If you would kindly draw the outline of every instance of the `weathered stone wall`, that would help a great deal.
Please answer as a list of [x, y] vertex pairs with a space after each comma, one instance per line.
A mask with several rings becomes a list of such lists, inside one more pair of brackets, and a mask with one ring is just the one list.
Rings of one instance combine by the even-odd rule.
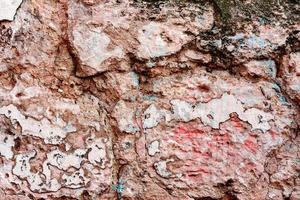
[[235, 200], [300, 200], [300, 137], [299, 133], [300, 115], [300, 0], [197, 0], [191, 1], [101, 0], [0, 0], [0, 200], [28, 200], [32, 199], [67, 200], [75, 199], [88, 200], [122, 199], [161, 200], [207, 200], [212, 199]]

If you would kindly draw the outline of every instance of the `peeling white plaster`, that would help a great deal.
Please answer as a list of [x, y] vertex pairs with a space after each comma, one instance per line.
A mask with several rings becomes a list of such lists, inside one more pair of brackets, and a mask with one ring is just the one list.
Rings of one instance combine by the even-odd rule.
[[22, 1], [23, 0], [0, 0], [0, 21], [2, 20], [6, 20], [13, 21], [16, 13], [17, 8], [21, 5]]
[[252, 108], [245, 111], [241, 102], [239, 101], [232, 95], [224, 93], [221, 98], [212, 100], [207, 103], [199, 103], [193, 106], [187, 102], [180, 100], [172, 100], [171, 102], [173, 111], [172, 115], [168, 115], [168, 113], [155, 107], [154, 104], [150, 105], [146, 110], [143, 115], [143, 128], [152, 128], [158, 125], [164, 118], [169, 120], [173, 119], [178, 120], [186, 122], [198, 118], [200, 118], [203, 123], [210, 126], [215, 129], [219, 128], [220, 123], [224, 122], [230, 118], [230, 114], [235, 113], [238, 115], [241, 120], [251, 123], [252, 130], [261, 130], [265, 132], [271, 128], [268, 122], [269, 121], [275, 118], [270, 114], [255, 108]]
[[119, 127], [120, 130], [129, 133], [135, 133], [139, 131], [140, 131], [140, 129], [135, 121], [136, 113], [136, 111], [128, 105], [127, 106], [126, 102], [121, 100], [116, 105], [114, 109], [114, 116], [117, 120]]
[[81, 110], [79, 105], [75, 104], [76, 103], [72, 100], [66, 99], [61, 99], [63, 100], [56, 101], [54, 102], [53, 107], [56, 109], [64, 111], [67, 110], [71, 111], [74, 114], [80, 114]]
[[22, 179], [26, 179], [29, 185], [30, 185], [30, 189], [33, 191], [41, 192], [46, 191], [57, 191], [59, 190], [61, 186], [56, 179], [49, 180], [47, 183], [44, 183], [42, 176], [39, 172], [35, 173], [31, 172], [30, 162], [29, 161], [36, 156], [36, 152], [35, 151], [31, 151], [25, 153], [16, 155], [16, 163], [13, 169], [13, 173]]
[[[20, 100], [24, 100], [29, 99], [35, 97], [41, 96], [47, 93], [48, 92], [46, 88], [43, 88], [35, 86], [26, 86], [21, 82], [18, 80], [16, 80], [16, 83], [13, 89], [9, 91], [7, 89], [1, 88], [0, 89], [0, 97], [7, 100], [9, 99], [12, 103], [17, 104], [21, 103], [20, 102]], [[19, 94], [23, 94], [21, 96], [17, 95]]]
[[64, 127], [60, 127], [51, 123], [48, 119], [44, 118], [42, 120], [38, 121], [32, 118], [24, 116], [17, 108], [17, 107], [11, 104], [12, 105], [1, 107], [0, 110], [0, 114], [4, 115], [10, 119], [11, 121], [15, 121], [19, 122], [19, 123], [22, 128], [22, 134], [25, 135], [30, 135], [42, 138], [44, 139], [46, 143], [53, 144], [60, 144], [65, 137], [66, 137], [68, 133], [73, 132], [76, 130], [74, 128], [70, 129], [65, 129]]
[[15, 143], [14, 142], [14, 138], [13, 136], [2, 133], [0, 133], [0, 156], [4, 156], [7, 159], [12, 159], [14, 154], [12, 150], [12, 146], [13, 147]]
[[151, 142], [148, 147], [148, 153], [150, 156], [154, 156], [155, 154], [160, 152], [159, 147], [160, 144], [158, 140], [155, 140]]
[[191, 105], [187, 102], [181, 100], [175, 99], [176, 100], [172, 100], [171, 102], [174, 115], [175, 118], [182, 120], [185, 122], [192, 120], [192, 118], [191, 114], [193, 111], [192, 105]]
[[214, 99], [210, 101], [207, 103], [200, 103], [196, 105], [194, 110], [193, 117], [194, 118], [200, 118], [203, 123], [212, 127], [213, 128], [219, 128], [219, 124], [229, 119], [231, 113], [242, 113], [244, 109], [243, 108], [242, 104], [238, 101], [236, 99], [233, 95], [230, 95], [226, 93], [219, 99]]
[[[9, 96], [13, 102], [19, 102], [20, 99], [25, 100], [25, 99], [29, 99], [35, 97], [42, 96], [40, 95], [45, 94], [46, 88], [37, 87], [37, 86], [26, 87], [22, 82], [18, 81], [17, 82], [14, 88], [9, 92]], [[17, 95], [21, 93], [22, 93], [22, 96], [19, 96]]]
[[105, 144], [101, 138], [98, 138], [96, 139], [92, 137], [88, 139], [87, 140], [87, 145], [90, 150], [88, 154], [88, 159], [93, 165], [100, 166], [100, 168], [104, 169], [106, 166], [107, 161], [108, 163], [106, 152], [106, 148]]
[[154, 162], [154, 167], [158, 175], [159, 175], [164, 178], [169, 178], [172, 174], [167, 168], [167, 163], [174, 160], [170, 159], [169, 160], [165, 160], [159, 161], [155, 163]]
[[154, 104], [151, 104], [145, 111], [142, 117], [143, 123], [143, 128], [151, 128], [157, 126], [163, 119], [162, 113], [160, 111]]
[[76, 171], [69, 176], [65, 174], [63, 174], [62, 178], [64, 181], [64, 186], [68, 187], [69, 188], [76, 189], [84, 186], [88, 183], [89, 179], [87, 179], [84, 175], [84, 171], [85, 170], [81, 169], [77, 171]]
[[273, 119], [274, 119], [273, 115], [264, 112], [255, 108], [251, 108], [242, 113], [239, 113], [239, 118], [244, 121], [246, 121], [250, 123], [252, 127], [252, 130], [260, 129], [261, 130], [264, 132], [265, 132], [271, 128], [271, 127], [268, 122], [269, 121]]
[[[67, 154], [59, 150], [55, 150], [47, 154], [47, 159], [44, 163], [44, 166], [49, 164], [58, 168], [62, 170], [66, 170], [70, 168], [71, 167], [73, 167], [79, 170], [81, 162], [84, 160], [84, 155], [86, 154], [87, 150], [83, 149], [77, 149], [71, 154]], [[44, 170], [45, 172], [45, 167]]]
[[[36, 151], [32, 151], [21, 154], [16, 155], [16, 163], [13, 169], [13, 173], [22, 179], [26, 179], [29, 184], [32, 191], [40, 192], [51, 191], [58, 191], [62, 187], [74, 188], [78, 188], [84, 186], [89, 180], [84, 176], [84, 172], [81, 167], [81, 163], [86, 159], [84, 157], [88, 150], [86, 149], [76, 149], [73, 153], [68, 154], [60, 151], [61, 150], [54, 150], [47, 154], [47, 159], [43, 163], [43, 171], [35, 173], [31, 172], [30, 161], [32, 159], [36, 156]], [[60, 170], [65, 171], [61, 176], [64, 181], [63, 183], [59, 183], [59, 179], [57, 177], [53, 177], [50, 167], [51, 166], [55, 167]], [[67, 171], [71, 168], [77, 169], [69, 175]]]

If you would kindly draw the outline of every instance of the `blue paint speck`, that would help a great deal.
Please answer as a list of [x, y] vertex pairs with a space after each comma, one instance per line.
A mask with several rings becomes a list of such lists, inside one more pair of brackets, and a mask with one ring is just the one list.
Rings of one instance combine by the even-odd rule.
[[118, 196], [118, 198], [121, 198], [122, 196], [123, 191], [124, 193], [125, 187], [123, 184], [123, 181], [121, 180], [119, 180], [117, 184], [112, 186], [112, 189], [117, 192]]
[[151, 95], [146, 95], [142, 96], [142, 99], [145, 101], [155, 101], [157, 98], [155, 96]]
[[234, 36], [228, 37], [229, 39], [234, 40], [240, 40], [244, 39], [244, 34], [240, 33], [238, 34], [237, 34]]
[[245, 42], [248, 47], [251, 48], [261, 48], [261, 49], [266, 47], [267, 45], [267, 41], [255, 35], [251, 35]]
[[263, 65], [266, 69], [266, 73], [273, 78], [275, 78], [277, 73], [276, 65], [274, 61], [272, 60], [265, 60], [267, 61], [263, 61], [262, 65], [263, 63]]
[[280, 86], [276, 83], [274, 83], [272, 87], [272, 89], [274, 89], [276, 93], [276, 95], [281, 103], [284, 105], [290, 106], [288, 105], [290, 105], [285, 97], [282, 95]]
[[134, 73], [136, 72], [131, 72], [131, 76], [133, 80], [134, 86], [137, 87], [139, 86], [139, 78], [138, 74]]

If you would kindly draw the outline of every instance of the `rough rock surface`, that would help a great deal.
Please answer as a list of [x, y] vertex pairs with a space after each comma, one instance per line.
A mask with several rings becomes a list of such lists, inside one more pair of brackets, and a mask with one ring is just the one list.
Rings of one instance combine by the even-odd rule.
[[45, 199], [54, 200], [156, 199], [177, 200], [270, 200], [300, 200], [300, 6], [299, 0], [235, 0], [177, 0], [153, 1], [147, 0], [0, 0], [0, 199], [19, 200]]

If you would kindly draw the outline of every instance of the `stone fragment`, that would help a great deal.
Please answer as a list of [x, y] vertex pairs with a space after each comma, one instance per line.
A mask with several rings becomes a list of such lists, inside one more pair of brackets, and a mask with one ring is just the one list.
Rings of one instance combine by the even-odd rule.
[[139, 31], [138, 39], [140, 43], [137, 54], [140, 57], [146, 59], [170, 55], [180, 50], [182, 46], [190, 40], [190, 37], [179, 30], [175, 26], [171, 29], [169, 26], [159, 23], [151, 22], [143, 26]]
[[75, 26], [72, 33], [73, 39], [74, 53], [77, 59], [78, 64], [77, 75], [83, 77], [87, 76], [91, 76], [109, 70], [109, 64], [112, 60], [122, 58], [123, 56], [123, 52], [121, 47], [113, 45], [113, 47], [109, 47], [112, 45], [110, 37], [100, 29], [87, 26]]
[[277, 72], [277, 70], [275, 62], [272, 60], [256, 60], [246, 63], [245, 65], [249, 74], [253, 76], [255, 75], [259, 77], [270, 78], [276, 78]]
[[210, 55], [211, 54], [205, 54], [192, 50], [188, 50], [185, 52], [185, 56], [190, 59], [196, 61], [200, 61], [204, 63], [208, 63], [211, 62], [211, 58], [212, 59]]
[[294, 52], [292, 53], [284, 56], [283, 59], [283, 69], [282, 67], [283, 75], [283, 79], [286, 84], [287, 90], [291, 98], [295, 99], [299, 104], [300, 100], [300, 52]]

